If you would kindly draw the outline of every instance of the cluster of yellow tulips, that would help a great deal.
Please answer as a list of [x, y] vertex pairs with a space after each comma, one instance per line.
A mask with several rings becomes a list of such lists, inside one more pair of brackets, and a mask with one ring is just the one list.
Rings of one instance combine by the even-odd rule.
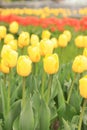
[[[51, 32], [48, 30], [43, 30], [41, 36], [41, 38], [39, 38], [39, 36], [35, 34], [31, 34], [28, 32], [23, 31], [19, 33], [18, 34], [19, 29], [19, 25], [18, 23], [14, 21], [15, 22], [10, 23], [7, 29], [4, 25], [1, 25], [0, 28], [0, 41], [2, 41], [0, 44], [0, 52], [1, 50], [0, 57], [0, 73], [9, 74], [12, 68], [16, 68], [16, 71], [19, 76], [25, 77], [30, 75], [33, 70], [34, 69], [32, 64], [34, 64], [40, 62], [42, 58], [43, 60], [43, 68], [46, 73], [50, 75], [57, 73], [61, 65], [60, 60], [60, 58], [62, 54], [63, 48], [65, 48], [70, 45], [70, 42], [72, 38], [72, 35], [70, 31], [69, 30], [65, 30], [60, 34], [59, 34], [57, 38], [52, 36], [51, 37]], [[87, 36], [81, 35], [77, 35], [74, 40], [74, 44], [78, 49], [82, 48], [82, 54], [78, 54], [73, 60], [72, 67], [72, 71], [75, 72], [76, 76], [78, 74], [84, 74], [85, 71], [87, 71]], [[79, 79], [79, 88], [80, 94], [83, 98], [87, 98], [87, 76], [83, 75], [83, 77]], [[68, 104], [70, 101], [71, 96], [72, 92], [72, 89], [74, 85], [71, 86], [68, 96], [67, 101]], [[79, 129], [77, 130], [80, 130], [82, 122], [82, 114], [81, 116], [79, 125]], [[59, 58], [58, 52], [57, 54], [59, 48], [61, 48], [61, 54]]]
[[[45, 30], [42, 32], [42, 36], [41, 41], [38, 36], [39, 35], [33, 34], [30, 36], [31, 35], [27, 32], [24, 32], [24, 31], [19, 34], [18, 39], [15, 39], [13, 34], [15, 34], [18, 32], [19, 26], [17, 22], [12, 22], [9, 26], [9, 32], [11, 33], [7, 33], [7, 30], [5, 26], [0, 26], [0, 40], [2, 40], [3, 38], [4, 43], [1, 50], [0, 59], [0, 71], [4, 73], [9, 73], [11, 68], [17, 66], [17, 73], [22, 76], [27, 76], [31, 73], [32, 69], [32, 62], [34, 62], [35, 63], [40, 61], [42, 55], [44, 58], [43, 63], [45, 72], [46, 72], [49, 74], [53, 74], [57, 72], [59, 68], [59, 61], [58, 54], [54, 53], [56, 54], [53, 53], [54, 49], [59, 47], [63, 48], [67, 46], [67, 45], [70, 41], [72, 36], [71, 37], [71, 32], [68, 30], [63, 31], [63, 33], [58, 36], [60, 37], [56, 38], [54, 37], [50, 38], [51, 36], [51, 32], [47, 30]], [[79, 48], [84, 47], [83, 55], [76, 56], [72, 66], [73, 71], [77, 73], [81, 73], [86, 70], [87, 70], [87, 47], [86, 43], [87, 39], [87, 36], [84, 36], [80, 35], [75, 38], [75, 45]], [[23, 51], [24, 47], [27, 47], [27, 50], [25, 54], [23, 54]], [[18, 52], [18, 48], [21, 48], [22, 50], [21, 56]]]
[[[44, 59], [44, 68], [47, 73], [52, 74], [58, 71], [59, 64], [58, 55], [56, 54], [51, 54], [53, 53], [53, 49], [58, 46], [57, 43], [57, 39], [55, 38], [49, 39], [51, 34], [48, 30], [43, 31], [42, 36], [41, 42], [40, 40], [39, 42], [39, 37], [37, 35], [33, 34], [32, 34], [30, 39], [30, 34], [27, 32], [21, 32], [17, 39], [15, 39], [13, 34], [16, 34], [18, 31], [18, 26], [19, 26], [17, 22], [13, 22], [9, 25], [9, 29], [10, 33], [6, 33], [7, 31], [6, 27], [4, 26], [0, 26], [0, 31], [1, 31], [0, 35], [0, 39], [4, 41], [4, 45], [2, 47], [0, 57], [0, 71], [4, 73], [9, 73], [10, 69], [16, 66], [17, 64], [17, 73], [22, 76], [28, 76], [30, 73], [32, 69], [32, 67], [31, 63], [34, 62], [39, 62], [41, 57], [41, 55], [46, 56]], [[24, 47], [27, 47], [26, 55], [25, 53], [24, 55], [22, 51], [22, 55], [18, 54], [17, 49], [18, 51], [18, 48], [24, 49]], [[48, 64], [52, 65], [50, 67], [52, 68], [49, 68]], [[51, 61], [52, 63], [52, 64], [50, 63]], [[30, 45], [28, 44], [31, 43]]]
[[5, 9], [1, 8], [0, 10], [0, 14], [5, 16], [6, 15], [14, 14], [17, 15], [33, 15], [38, 16], [44, 18], [44, 17], [48, 17], [53, 15], [54, 16], [61, 16], [59, 15], [64, 16], [79, 15], [83, 16], [87, 14], [87, 8], [81, 8], [77, 10], [71, 10], [68, 8], [63, 9], [65, 8], [53, 8], [45, 7], [43, 8], [38, 9], [24, 8], [21, 9], [19, 8], [12, 9], [14, 8], [8, 9], [10, 8]]

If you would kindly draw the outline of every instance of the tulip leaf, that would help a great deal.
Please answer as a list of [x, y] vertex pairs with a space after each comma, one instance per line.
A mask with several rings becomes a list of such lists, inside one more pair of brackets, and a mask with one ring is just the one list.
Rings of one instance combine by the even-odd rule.
[[1, 91], [0, 89], [1, 93], [2, 105], [3, 113], [4, 117], [4, 119], [7, 113], [7, 95], [6, 91], [7, 93], [3, 80], [1, 80], [1, 88], [0, 86]]
[[71, 130], [71, 128], [68, 122], [63, 119], [62, 118], [64, 126], [64, 130]]
[[19, 117], [17, 117], [14, 122], [13, 125], [13, 130], [19, 130]]
[[40, 130], [49, 130], [50, 122], [50, 112], [49, 108], [46, 103], [42, 100], [40, 110]]
[[38, 128], [39, 126], [38, 127], [39, 119], [39, 112], [41, 103], [40, 94], [40, 93], [35, 91], [32, 98], [32, 104], [34, 112], [34, 120], [35, 130], [40, 128]]
[[21, 107], [21, 101], [19, 100], [15, 102], [11, 107], [10, 111], [6, 117], [5, 124], [5, 128], [11, 130], [12, 130], [13, 123], [16, 118], [17, 118], [20, 113]]
[[58, 90], [58, 102], [59, 108], [58, 109], [58, 113], [63, 113], [64, 112], [66, 107], [65, 102], [65, 101], [62, 88], [60, 83], [58, 79], [57, 78]]
[[20, 130], [34, 130], [34, 115], [32, 107], [32, 103], [30, 99], [29, 98], [26, 102], [25, 106], [23, 107], [21, 112], [20, 117], [19, 126]]

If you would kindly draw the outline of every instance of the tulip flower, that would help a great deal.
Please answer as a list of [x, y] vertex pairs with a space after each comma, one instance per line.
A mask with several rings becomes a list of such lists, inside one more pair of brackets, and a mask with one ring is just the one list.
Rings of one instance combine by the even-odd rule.
[[30, 34], [27, 32], [21, 32], [21, 33], [18, 38], [18, 46], [21, 48], [25, 47], [23, 46], [28, 46], [30, 41]]
[[83, 36], [83, 43], [85, 48], [87, 48], [87, 36]]
[[81, 73], [85, 71], [86, 69], [87, 71], [87, 58], [86, 57], [82, 55], [77, 55], [79, 56], [76, 56], [73, 62], [72, 66], [72, 70], [77, 73]]
[[1, 56], [4, 60], [4, 61], [8, 66], [8, 67], [12, 68], [16, 66], [18, 55], [18, 53], [10, 48], [10, 46], [6, 45], [4, 45], [1, 52]]
[[6, 35], [7, 30], [5, 26], [0, 26], [0, 39], [3, 39]]
[[68, 42], [71, 40], [71, 32], [68, 30], [64, 30], [63, 34], [65, 34], [67, 36]]
[[37, 46], [29, 46], [28, 48], [28, 52], [29, 56], [33, 63], [34, 62], [39, 62], [40, 60], [40, 48]]
[[17, 63], [17, 73], [21, 76], [25, 77], [29, 75], [31, 73], [32, 65], [31, 66], [32, 61], [30, 59], [27, 55], [23, 55], [19, 57]]
[[14, 34], [16, 34], [18, 32], [19, 26], [18, 22], [14, 21], [15, 22], [10, 23], [9, 27], [9, 31]]
[[57, 54], [56, 53], [54, 54], [46, 55], [43, 61], [44, 69], [45, 72], [49, 74], [53, 74], [57, 73], [57, 72], [59, 68], [59, 59]]
[[58, 47], [58, 42], [56, 38], [54, 37], [52, 38], [51, 39], [51, 40], [55, 49], [56, 48]]
[[75, 45], [79, 48], [85, 47], [84, 46], [83, 37], [84, 36], [80, 35], [76, 37], [75, 40]]
[[79, 86], [80, 94], [83, 98], [87, 98], [87, 75], [83, 77], [79, 80]]
[[0, 71], [6, 74], [7, 74], [11, 71], [10, 70], [8, 66], [3, 59], [1, 59], [0, 66]]
[[52, 54], [53, 52], [54, 46], [51, 40], [48, 39], [44, 39], [40, 41], [40, 52], [42, 56], [44, 56], [48, 54]]
[[30, 39], [31, 45], [35, 45], [34, 46], [38, 45], [39, 41], [39, 39], [38, 35], [34, 34], [32, 34]]
[[84, 48], [83, 53], [83, 55], [87, 57], [87, 48]]
[[58, 40], [58, 46], [62, 47], [66, 47], [68, 43], [68, 39], [66, 35], [64, 34], [60, 34]]
[[41, 34], [42, 39], [49, 39], [51, 35], [51, 32], [48, 30], [43, 30], [42, 32], [42, 36]]
[[9, 33], [8, 35], [7, 33], [4, 39], [4, 43], [7, 44], [12, 40], [14, 39], [14, 36], [13, 35]]
[[84, 113], [86, 107], [87, 101], [87, 75], [86, 75], [80, 79], [79, 82], [79, 87], [80, 95], [84, 98], [83, 102], [83, 106], [81, 108], [81, 112], [78, 125], [78, 130], [81, 130], [82, 124]]
[[7, 44], [12, 48], [10, 49], [12, 49], [16, 51], [17, 49], [17, 41], [18, 40], [14, 39], [12, 40]]

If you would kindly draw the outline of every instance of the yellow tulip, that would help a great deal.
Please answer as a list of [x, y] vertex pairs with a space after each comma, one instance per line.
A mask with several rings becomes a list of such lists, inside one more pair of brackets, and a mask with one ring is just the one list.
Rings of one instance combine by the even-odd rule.
[[83, 36], [83, 44], [86, 49], [87, 47], [87, 36]]
[[84, 46], [83, 37], [84, 36], [80, 35], [76, 37], [75, 40], [75, 45], [79, 48], [85, 47]]
[[84, 48], [83, 53], [83, 55], [87, 57], [87, 48]]
[[53, 74], [57, 73], [57, 72], [59, 68], [59, 59], [57, 54], [55, 54], [57, 53], [45, 56], [44, 61], [43, 59], [44, 71], [49, 74]]
[[0, 39], [4, 38], [6, 35], [7, 30], [5, 26], [0, 26]]
[[67, 36], [68, 42], [71, 40], [71, 32], [68, 30], [64, 30], [63, 34], [65, 34]]
[[12, 40], [7, 44], [12, 48], [10, 49], [12, 49], [16, 51], [17, 49], [17, 41], [18, 40], [14, 39]]
[[3, 59], [1, 59], [0, 67], [0, 71], [7, 74], [11, 71], [10, 70], [9, 68]]
[[25, 47], [23, 46], [28, 46], [30, 41], [30, 34], [27, 32], [21, 32], [21, 33], [18, 38], [18, 46], [21, 48]]
[[9, 33], [8, 35], [7, 33], [4, 39], [4, 43], [7, 44], [12, 40], [14, 39], [14, 36], [13, 35]]
[[42, 39], [49, 39], [51, 35], [51, 32], [48, 30], [43, 30], [42, 32], [42, 36], [41, 34]]
[[18, 22], [14, 21], [15, 22], [10, 23], [9, 27], [9, 31], [14, 34], [16, 34], [18, 32], [19, 26]]
[[68, 39], [66, 35], [64, 34], [60, 34], [58, 40], [58, 46], [62, 47], [66, 47], [68, 43]]
[[58, 47], [58, 42], [56, 38], [54, 37], [52, 38], [51, 39], [51, 40], [55, 49], [56, 48]]
[[18, 55], [18, 53], [10, 48], [10, 46], [6, 45], [4, 45], [1, 52], [1, 59], [2, 57], [5, 63], [6, 65], [7, 63], [8, 67], [10, 67], [11, 68], [16, 66]]
[[54, 46], [51, 40], [48, 39], [44, 39], [40, 41], [40, 52], [42, 56], [44, 56], [48, 54], [52, 54], [53, 52]]
[[34, 46], [38, 45], [39, 41], [39, 39], [38, 35], [34, 34], [32, 34], [30, 39], [31, 45], [35, 45]]
[[82, 55], [77, 55], [79, 56], [76, 56], [73, 62], [72, 66], [72, 70], [77, 73], [81, 73], [85, 71], [86, 69], [87, 71], [87, 58], [86, 57]]
[[80, 94], [83, 98], [87, 98], [87, 75], [83, 77], [79, 80], [79, 86]]
[[20, 76], [24, 76], [24, 77], [29, 75], [31, 73], [32, 65], [31, 66], [32, 61], [30, 59], [27, 55], [23, 55], [19, 57], [17, 63], [17, 72]]
[[34, 62], [39, 62], [40, 60], [40, 50], [39, 46], [29, 46], [28, 48], [28, 52], [29, 56], [33, 63]]

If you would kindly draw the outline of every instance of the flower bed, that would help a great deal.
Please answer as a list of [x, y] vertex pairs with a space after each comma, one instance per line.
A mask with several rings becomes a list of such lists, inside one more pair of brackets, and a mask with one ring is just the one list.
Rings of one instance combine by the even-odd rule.
[[34, 16], [29, 17], [25, 17], [13, 15], [7, 16], [0, 16], [0, 61], [0, 122], [0, 129], [3, 130], [87, 130], [87, 122], [86, 115], [87, 117], [86, 107], [87, 99], [86, 101], [87, 95], [87, 31], [86, 16], [80, 19], [70, 18], [63, 18], [59, 19], [54, 17], [46, 18], [39, 18]]

